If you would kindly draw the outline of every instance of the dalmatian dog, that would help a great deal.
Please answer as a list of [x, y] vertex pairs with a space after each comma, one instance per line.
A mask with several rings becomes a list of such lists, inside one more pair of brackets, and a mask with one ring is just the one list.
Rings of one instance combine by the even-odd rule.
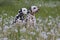
[[21, 8], [15, 18], [13, 22], [13, 24], [16, 23], [20, 23], [18, 24], [22, 23], [20, 24], [25, 23], [25, 16], [26, 16], [28, 12], [27, 8]]
[[36, 6], [31, 6], [29, 10], [29, 14], [27, 16], [27, 26], [29, 27], [33, 27], [31, 26], [35, 27], [36, 25], [36, 19], [35, 15], [37, 11], [38, 13], [38, 7]]

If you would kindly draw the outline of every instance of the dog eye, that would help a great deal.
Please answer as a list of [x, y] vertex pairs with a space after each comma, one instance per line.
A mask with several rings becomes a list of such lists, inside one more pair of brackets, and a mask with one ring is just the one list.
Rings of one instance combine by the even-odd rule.
[[24, 9], [23, 11], [25, 11]]
[[37, 9], [35, 7], [32, 9]]

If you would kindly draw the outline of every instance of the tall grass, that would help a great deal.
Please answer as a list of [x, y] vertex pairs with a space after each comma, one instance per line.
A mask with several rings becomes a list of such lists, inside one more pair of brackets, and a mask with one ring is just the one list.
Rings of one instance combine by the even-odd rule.
[[[24, 0], [17, 0], [19, 1], [15, 0], [11, 1], [13, 0], [9, 1], [11, 0], [6, 1], [8, 0], [5, 1], [3, 0], [2, 1], [0, 0], [0, 40], [60, 40], [60, 1], [56, 0], [58, 1], [54, 0], [56, 1], [52, 0], [54, 1], [50, 1], [46, 0], [48, 1], [36, 0], [32, 0], [26, 1], [28, 0], [22, 1]], [[21, 24], [16, 24], [12, 25], [13, 20], [15, 16], [18, 12], [19, 9], [23, 7], [25, 7], [29, 9], [29, 7], [32, 5], [37, 5], [38, 6], [40, 10], [39, 10], [37, 14], [36, 12], [36, 18], [37, 22], [36, 27], [32, 27], [31, 29], [31, 27], [27, 28], [26, 29], [24, 25], [21, 26]], [[3, 4], [2, 5], [2, 3], [3, 3]]]

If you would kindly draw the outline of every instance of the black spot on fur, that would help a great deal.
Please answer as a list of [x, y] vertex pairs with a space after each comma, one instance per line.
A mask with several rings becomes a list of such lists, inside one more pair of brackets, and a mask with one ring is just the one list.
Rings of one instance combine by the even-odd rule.
[[22, 9], [20, 9], [19, 12], [20, 14], [22, 11]]

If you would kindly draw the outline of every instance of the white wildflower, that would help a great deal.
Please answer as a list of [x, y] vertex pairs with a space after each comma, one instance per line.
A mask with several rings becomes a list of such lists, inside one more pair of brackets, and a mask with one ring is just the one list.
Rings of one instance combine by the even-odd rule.
[[2, 30], [1, 26], [0, 29], [1, 30]]
[[51, 32], [47, 32], [47, 34], [51, 34]]
[[49, 26], [52, 25], [52, 22], [49, 22], [48, 24]]
[[41, 5], [40, 3], [39, 7], [43, 6]]
[[47, 39], [48, 36], [47, 36], [46, 32], [42, 32], [41, 35], [44, 39]]
[[12, 28], [13, 26], [14, 25], [10, 25], [9, 28]]
[[40, 22], [38, 23], [42, 22], [42, 19], [38, 18], [37, 20]]
[[36, 31], [39, 32], [39, 28], [37, 27]]
[[3, 40], [3, 38], [0, 38], [0, 40]]
[[35, 32], [30, 32], [29, 34], [33, 35], [37, 34]]
[[55, 39], [58, 40], [60, 40], [60, 38]]
[[9, 29], [9, 27], [5, 25], [3, 31], [4, 32], [8, 31], [6, 30]]
[[10, 24], [14, 23], [13, 22], [13, 20], [10, 20]]
[[46, 18], [45, 21], [46, 24], [48, 22], [48, 18]]
[[24, 26], [21, 30], [20, 28], [20, 32], [24, 32], [22, 33], [26, 32], [26, 28]]
[[54, 29], [51, 29], [52, 36], [53, 35], [55, 35]]
[[38, 36], [37, 38], [36, 36], [36, 40], [39, 40]]
[[58, 23], [58, 27], [60, 28], [60, 23]]
[[15, 28], [15, 32], [18, 32], [17, 28], [16, 30]]
[[2, 18], [0, 18], [0, 22], [2, 22]]
[[49, 18], [52, 18], [52, 16], [49, 16]]
[[8, 40], [8, 38], [6, 37], [4, 38], [2, 39], [4, 40]]
[[7, 13], [4, 13], [4, 16], [7, 16]]
[[26, 39], [22, 39], [20, 40], [24, 40]]
[[8, 29], [10, 28], [6, 25], [5, 24], [4, 29]]

